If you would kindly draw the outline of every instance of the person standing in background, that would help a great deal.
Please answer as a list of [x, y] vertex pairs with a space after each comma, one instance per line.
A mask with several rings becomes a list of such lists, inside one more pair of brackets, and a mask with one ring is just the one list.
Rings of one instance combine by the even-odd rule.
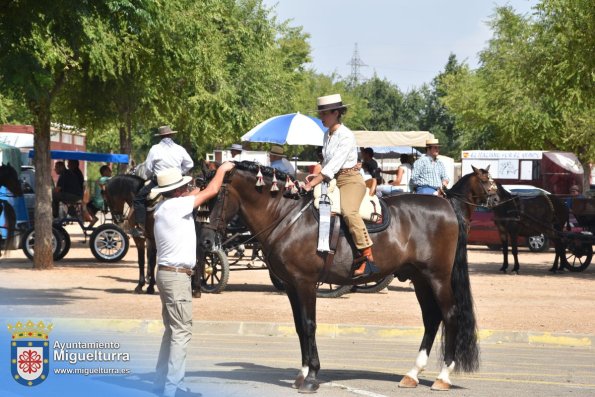
[[414, 163], [411, 180], [416, 192], [414, 193], [432, 195], [438, 195], [442, 188], [448, 185], [449, 181], [444, 164], [438, 158], [440, 145], [439, 140], [434, 138], [426, 141], [426, 154], [421, 157]]

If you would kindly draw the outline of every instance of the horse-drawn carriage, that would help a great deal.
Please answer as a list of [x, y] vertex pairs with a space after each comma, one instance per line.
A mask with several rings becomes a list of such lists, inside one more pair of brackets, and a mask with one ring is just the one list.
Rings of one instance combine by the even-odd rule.
[[562, 240], [564, 244], [566, 252], [565, 258], [567, 267], [571, 271], [579, 272], [585, 270], [591, 262], [593, 254], [593, 246], [595, 243], [595, 198], [571, 198], [571, 211], [577, 221], [575, 226], [583, 230], [577, 231], [566, 232], [562, 234]]
[[[52, 247], [54, 260], [60, 260], [67, 254], [71, 246], [70, 235], [64, 226], [71, 225], [78, 225], [85, 238], [89, 238], [91, 252], [97, 260], [104, 262], [117, 262], [125, 256], [129, 248], [129, 240], [125, 232], [118, 226], [110, 222], [107, 208], [103, 208], [102, 224], [96, 227], [85, 225], [83, 200], [72, 202], [61, 203], [60, 216], [52, 221]], [[51, 159], [87, 161], [109, 163], [128, 163], [128, 155], [122, 154], [108, 154], [84, 152], [52, 150]], [[25, 255], [32, 261], [35, 247], [35, 230], [33, 222], [30, 222], [29, 228], [22, 230], [21, 247]], [[34, 155], [34, 150], [28, 154], [31, 159]]]

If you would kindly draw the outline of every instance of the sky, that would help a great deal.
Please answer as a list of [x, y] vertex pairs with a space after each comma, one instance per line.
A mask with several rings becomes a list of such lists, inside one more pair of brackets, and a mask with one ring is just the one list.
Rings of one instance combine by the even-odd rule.
[[274, 12], [280, 21], [290, 20], [290, 26], [300, 26], [311, 36], [309, 40], [313, 62], [309, 66], [324, 74], [336, 73], [343, 77], [349, 76], [351, 72], [350, 64], [356, 44], [360, 60], [366, 65], [359, 68], [361, 77], [369, 78], [375, 74], [397, 85], [400, 90], [405, 92], [429, 82], [443, 70], [450, 54], [455, 54], [459, 62], [465, 61], [472, 68], [478, 67], [478, 53], [485, 48], [492, 34], [486, 23], [494, 13], [496, 6], [510, 5], [518, 13], [530, 15], [538, 0], [262, 0], [266, 7], [274, 7]]

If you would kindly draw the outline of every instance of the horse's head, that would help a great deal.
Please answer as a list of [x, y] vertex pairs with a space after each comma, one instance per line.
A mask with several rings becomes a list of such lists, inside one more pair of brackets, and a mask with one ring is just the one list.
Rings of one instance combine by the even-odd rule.
[[476, 178], [470, 183], [472, 195], [474, 202], [479, 203], [491, 208], [497, 205], [500, 200], [496, 183], [492, 178], [489, 172], [490, 165], [485, 169], [477, 168], [472, 166], [473, 173]]
[[[235, 187], [231, 186], [231, 183], [235, 169], [226, 175], [220, 190], [217, 196], [206, 203], [206, 207], [210, 210], [209, 224], [202, 228], [201, 237], [201, 244], [205, 250], [211, 251], [217, 245], [218, 237], [225, 235], [227, 225], [234, 216], [238, 213], [240, 206], [239, 196], [235, 192]], [[205, 179], [202, 181], [204, 186], [211, 180], [215, 173], [211, 170], [204, 170]]]
[[16, 196], [23, 196], [21, 185], [16, 171], [10, 164], [0, 165], [0, 186], [4, 186], [12, 193]]
[[213, 204], [210, 214], [210, 224], [205, 226], [201, 241], [206, 250], [216, 245], [217, 235], [223, 236], [230, 221], [236, 214], [240, 214], [247, 226], [254, 225], [255, 228], [266, 228], [274, 222], [274, 218], [284, 212], [280, 208], [280, 203], [285, 197], [294, 198], [300, 197], [293, 190], [300, 191], [296, 187], [297, 182], [287, 175], [272, 168], [261, 166], [256, 163], [244, 161], [237, 162], [235, 167], [226, 177], [219, 193]]

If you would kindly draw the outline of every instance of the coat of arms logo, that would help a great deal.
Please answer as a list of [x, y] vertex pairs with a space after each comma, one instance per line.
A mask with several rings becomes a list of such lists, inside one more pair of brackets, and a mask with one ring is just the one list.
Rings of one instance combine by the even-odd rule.
[[41, 320], [36, 324], [29, 320], [24, 324], [19, 321], [15, 324], [8, 324], [8, 330], [12, 334], [11, 347], [11, 371], [13, 379], [19, 383], [26, 386], [35, 386], [46, 380], [49, 373], [49, 334], [54, 327], [51, 323], [47, 325]]

